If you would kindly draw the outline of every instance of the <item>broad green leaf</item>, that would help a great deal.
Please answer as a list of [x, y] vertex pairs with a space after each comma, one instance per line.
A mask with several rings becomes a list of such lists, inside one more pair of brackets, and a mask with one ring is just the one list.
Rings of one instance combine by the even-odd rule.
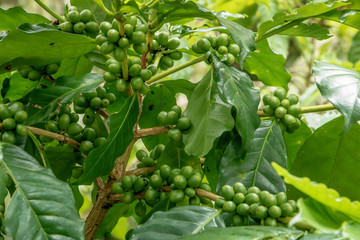
[[344, 115], [345, 121], [345, 125], [343, 131], [344, 132], [350, 129], [353, 124], [360, 119], [360, 99], [359, 94], [360, 82], [359, 84], [360, 77], [360, 73], [356, 71], [347, 68], [332, 64], [323, 62], [315, 61], [313, 68], [313, 73], [318, 87], [322, 95], [327, 99]]
[[191, 95], [186, 109], [184, 113], [192, 122], [192, 127], [183, 134], [183, 140], [185, 144], [185, 150], [188, 154], [200, 157], [206, 155], [211, 149], [216, 138], [218, 138], [223, 132], [231, 130], [234, 125], [234, 121], [231, 115], [231, 106], [223, 102], [220, 97], [217, 85], [214, 79], [213, 72], [210, 70], [197, 85]]
[[215, 228], [208, 229], [201, 233], [193, 236], [187, 236], [179, 239], [184, 240], [207, 240], [212, 239], [241, 240], [270, 239], [282, 239], [293, 240], [297, 239], [302, 236], [304, 232], [298, 230], [294, 230], [287, 228], [276, 227], [258, 226], [243, 226], [239, 227]]
[[330, 11], [339, 7], [350, 4], [349, 3], [337, 1], [330, 1], [329, 3], [319, 2], [315, 2], [313, 1], [301, 7], [296, 9], [291, 13], [286, 13], [282, 12], [274, 15], [273, 19], [265, 22], [260, 25], [258, 31], [258, 38], [260, 38], [267, 32], [272, 29], [281, 25], [288, 24], [293, 21], [299, 21], [299, 23], [309, 18], [317, 16]]
[[[106, 14], [96, 2], [91, 0], [92, 1], [86, 0], [70, 0], [71, 5], [77, 7], [79, 11], [81, 11], [85, 9], [88, 9], [92, 11], [94, 18], [95, 21], [99, 24], [105, 20], [111, 22], [112, 19], [108, 16]], [[109, 9], [111, 9], [112, 0], [103, 0], [104, 6], [108, 8]]]
[[103, 239], [107, 238], [103, 234], [111, 232], [116, 225], [119, 219], [120, 218], [125, 216], [129, 210], [130, 206], [129, 204], [121, 203], [116, 203], [115, 205], [111, 207], [105, 216], [94, 236], [95, 239]]
[[[4, 233], [14, 239], [84, 239], [83, 229], [84, 227], [84, 221], [80, 218], [74, 205], [75, 203], [72, 196], [72, 192], [68, 184], [58, 180], [50, 170], [39, 165], [35, 159], [19, 148], [13, 145], [4, 143], [0, 143], [0, 164], [9, 174], [15, 183], [17, 188], [13, 195], [6, 212], [4, 224]], [[21, 217], [18, 213], [21, 212]]]
[[308, 177], [315, 181], [324, 183], [328, 186], [337, 190], [340, 194], [348, 197], [354, 200], [360, 200], [360, 191], [354, 191], [357, 186], [360, 179], [357, 168], [358, 170], [360, 167], [360, 151], [358, 147], [360, 144], [360, 140], [358, 137], [360, 133], [360, 125], [356, 123], [351, 129], [341, 136], [342, 127], [344, 122], [343, 117], [339, 117], [317, 129], [305, 142], [297, 154], [295, 162], [291, 169], [291, 173], [300, 177]]
[[157, 169], [162, 165], [166, 164], [172, 167], [173, 168], [181, 168], [184, 166], [191, 166], [196, 169], [202, 168], [201, 167], [201, 163], [199, 158], [194, 156], [189, 156], [184, 150], [184, 146], [182, 145], [177, 144], [173, 141], [171, 141], [166, 145], [165, 149], [158, 160], [157, 159], [156, 169]]
[[177, 207], [165, 212], [162, 211], [154, 213], [152, 217], [144, 224], [139, 225], [138, 227], [134, 229], [134, 234], [130, 240], [163, 240], [178, 239], [185, 235], [192, 235], [203, 231], [207, 229], [216, 227], [217, 229], [225, 227], [225, 225], [222, 219], [221, 211], [212, 208], [200, 206], [180, 206], [182, 207]]
[[171, 208], [176, 206], [174, 203], [170, 202], [169, 195], [166, 197], [155, 205], [155, 206], [150, 209], [150, 211], [148, 211], [144, 217], [143, 216], [139, 222], [138, 220], [138, 224], [142, 224], [146, 222], [147, 220], [151, 218], [154, 213], [160, 211], [166, 211], [170, 209]]
[[243, 65], [243, 62], [246, 57], [248, 53], [253, 51], [256, 49], [255, 38], [255, 33], [249, 29], [245, 28], [242, 26], [230, 20], [217, 16], [217, 18], [220, 24], [226, 28], [229, 32], [233, 40], [239, 45], [242, 50], [240, 54], [240, 60], [239, 58], [240, 67], [244, 66]]
[[[353, 63], [355, 63], [360, 60], [360, 32], [358, 32], [354, 37], [352, 41], [351, 47], [348, 54], [348, 59]], [[359, 15], [360, 17], [360, 14]]]
[[271, 50], [268, 43], [266, 39], [257, 43], [257, 50], [251, 53], [247, 57], [244, 62], [244, 69], [251, 74], [256, 75], [258, 79], [267, 85], [281, 87], [288, 89], [288, 83], [291, 79], [292, 75], [285, 69], [286, 61], [283, 55], [275, 53]]
[[44, 120], [58, 107], [57, 103], [68, 104], [72, 102], [76, 96], [83, 92], [90, 91], [94, 89], [100, 84], [104, 82], [103, 78], [100, 74], [89, 73], [79, 77], [62, 77], [56, 80], [54, 86], [44, 89], [39, 89], [36, 91], [34, 91], [30, 97], [29, 102], [37, 105], [41, 107], [41, 110], [37, 109], [33, 109], [33, 112], [27, 123], [29, 126]]
[[297, 201], [297, 205], [300, 210], [298, 215], [291, 221], [291, 224], [301, 221], [304, 221], [322, 232], [337, 232], [341, 227], [344, 221], [352, 220], [344, 214], [333, 209], [317, 201], [310, 198], [305, 199], [301, 198]]
[[[140, 128], [149, 128], [160, 125], [157, 119], [158, 113], [162, 111], [166, 111], [167, 112], [171, 110], [172, 106], [176, 105], [176, 93], [183, 93], [189, 98], [196, 85], [187, 80], [170, 80], [157, 83], [150, 86], [150, 92], [145, 96], [143, 104], [142, 113], [140, 117], [139, 124]], [[158, 143], [167, 144], [170, 139], [165, 135], [159, 135], [143, 138], [142, 140], [145, 145], [148, 149], [153, 149]]]
[[351, 239], [355, 239], [359, 238], [360, 234], [360, 223], [358, 222], [350, 221], [352, 222], [347, 222], [343, 224], [342, 228], [343, 234]]
[[87, 59], [97, 67], [106, 71], [108, 70], [107, 65], [106, 67], [106, 62], [108, 59], [96, 49], [95, 49], [84, 55]]
[[83, 56], [78, 56], [80, 57], [71, 58], [62, 60], [58, 71], [54, 76], [55, 80], [56, 79], [63, 76], [67, 76], [80, 77], [87, 73], [91, 72], [93, 65], [87, 58]]
[[214, 64], [213, 71], [214, 80], [216, 81], [220, 98], [226, 103], [233, 105], [236, 109], [236, 121], [235, 126], [242, 139], [243, 146], [245, 146], [252, 140], [255, 131], [261, 122], [257, 112], [260, 99], [260, 95], [258, 90], [254, 88], [252, 81], [248, 75], [234, 68], [228, 66], [219, 60], [217, 57], [213, 56], [213, 60]]
[[357, 29], [360, 29], [360, 10], [354, 9], [346, 9], [341, 11], [333, 10], [331, 11], [323, 14], [317, 17], [334, 21], [350, 26]]
[[0, 48], [2, 52], [0, 56], [0, 74], [9, 70], [5, 68], [9, 66], [13, 69], [27, 64], [32, 65], [45, 65], [58, 62], [66, 58], [72, 58], [84, 55], [96, 47], [96, 44], [93, 39], [81, 35], [62, 32], [55, 28], [45, 25], [32, 25], [27, 23], [20, 26], [16, 29], [6, 33], [0, 40]]
[[31, 81], [22, 77], [19, 72], [17, 72], [12, 75], [10, 79], [10, 83], [9, 87], [6, 92], [4, 99], [8, 99], [12, 102], [21, 99], [35, 89], [37, 82]]
[[293, 27], [285, 30], [280, 33], [280, 35], [298, 36], [303, 37], [309, 37], [314, 38], [318, 40], [322, 40], [330, 38], [331, 36], [328, 29], [323, 27], [318, 24], [313, 23], [315, 24], [308, 25], [304, 23], [300, 23], [300, 24]]
[[15, 29], [20, 25], [26, 23], [34, 24], [43, 23], [50, 23], [50, 20], [47, 19], [41, 15], [26, 12], [23, 8], [17, 6], [12, 8], [6, 9], [0, 8], [0, 20], [1, 18], [0, 27], [0, 31], [7, 31]]
[[311, 181], [308, 177], [300, 178], [290, 174], [286, 169], [280, 166], [276, 163], [272, 163], [272, 165], [280, 176], [284, 177], [284, 181], [288, 184], [292, 185], [299, 190], [308, 195], [315, 200], [327, 206], [332, 208], [334, 210], [339, 211], [347, 215], [351, 218], [357, 221], [360, 221], [360, 201], [355, 201], [351, 202], [349, 198], [345, 197], [341, 197], [337, 191], [331, 188], [328, 188], [324, 183], [318, 183]]
[[215, 140], [213, 148], [210, 151], [206, 156], [206, 159], [204, 165], [203, 171], [210, 186], [212, 190], [216, 191], [217, 182], [218, 184], [219, 174], [220, 162], [225, 150], [229, 143], [233, 138], [233, 135], [229, 132], [225, 132], [219, 139]]
[[1, 166], [0, 168], [0, 205], [4, 205], [6, 196], [7, 196], [8, 190], [7, 192], [7, 188], [8, 178], [9, 178], [7, 174]]
[[84, 167], [84, 173], [75, 184], [83, 184], [87, 185], [91, 184], [96, 177], [104, 176], [109, 173], [113, 169], [116, 158], [120, 156], [125, 152], [126, 148], [134, 138], [133, 127], [137, 120], [139, 104], [135, 93], [133, 96], [128, 98], [119, 113], [113, 114], [110, 115], [109, 120], [110, 134], [107, 140], [107, 142], [97, 149], [91, 151], [85, 160]]
[[74, 167], [76, 163], [76, 159], [80, 158], [80, 153], [78, 152], [74, 152], [74, 150], [68, 147], [60, 146], [50, 146], [45, 149], [45, 153], [50, 163], [50, 167], [54, 173], [57, 178], [66, 182], [68, 178], [70, 178], [72, 172], [72, 168]]
[[284, 136], [284, 141], [286, 146], [287, 158], [287, 169], [291, 169], [292, 166], [295, 161], [298, 152], [308, 138], [308, 137], [312, 135], [312, 132], [310, 128], [303, 122], [301, 122], [301, 127], [293, 133], [285, 133]]
[[286, 168], [286, 150], [281, 130], [275, 120], [266, 120], [261, 122], [260, 126], [255, 132], [254, 139], [250, 142], [248, 150], [244, 159], [242, 159], [240, 147], [241, 142], [239, 138], [234, 138], [227, 148], [221, 161], [220, 174], [218, 185], [219, 190], [224, 184], [232, 185], [236, 182], [242, 182], [246, 187], [255, 186], [259, 187], [262, 190], [266, 190], [272, 193], [277, 193], [285, 190], [285, 185], [280, 176], [279, 177], [271, 165], [272, 162], [275, 162]]
[[319, 234], [320, 233], [316, 233], [314, 234], [308, 234], [302, 237], [301, 240], [331, 240], [338, 239], [347, 240], [351, 240], [348, 238], [343, 238], [342, 234], [327, 233], [323, 233]]

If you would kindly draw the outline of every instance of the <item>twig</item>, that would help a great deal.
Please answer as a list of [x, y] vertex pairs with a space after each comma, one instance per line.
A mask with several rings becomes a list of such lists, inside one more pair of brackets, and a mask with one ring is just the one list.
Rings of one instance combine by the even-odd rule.
[[[301, 108], [301, 113], [306, 113], [321, 112], [326, 111], [333, 110], [337, 109], [331, 104], [325, 104], [323, 105], [319, 105], [304, 107]], [[259, 110], [258, 113], [259, 117], [271, 117], [274, 115], [270, 114], [266, 114], [261, 110]]]
[[100, 109], [96, 110], [97, 113], [106, 119], [108, 119], [110, 115], [105, 109], [101, 108], [98, 108]]
[[149, 128], [136, 130], [134, 134], [136, 139], [142, 138], [150, 136], [158, 135], [162, 134], [166, 134], [168, 132], [169, 128], [170, 127], [152, 127], [154, 128]]
[[60, 23], [67, 21], [66, 20], [60, 16], [51, 9], [40, 0], [35, 0], [36, 3], [40, 5], [43, 9], [51, 15], [58, 20], [59, 20]]

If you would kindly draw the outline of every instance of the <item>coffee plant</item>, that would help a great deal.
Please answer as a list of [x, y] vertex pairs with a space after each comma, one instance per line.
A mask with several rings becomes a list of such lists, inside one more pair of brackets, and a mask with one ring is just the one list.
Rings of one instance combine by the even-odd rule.
[[[360, 239], [360, 147], [360, 83], [360, 7], [357, 1], [325, 0], [299, 1], [218, 1], [148, 0], [71, 0], [64, 4], [64, 12], [56, 12], [40, 0], [34, 0], [50, 17], [27, 12], [21, 7], [0, 8], [0, 186], [0, 239], [129, 239], [134, 240], [203, 239]], [[304, 84], [295, 77], [305, 73], [309, 71]], [[309, 59], [307, 63], [300, 61], [302, 57]]]

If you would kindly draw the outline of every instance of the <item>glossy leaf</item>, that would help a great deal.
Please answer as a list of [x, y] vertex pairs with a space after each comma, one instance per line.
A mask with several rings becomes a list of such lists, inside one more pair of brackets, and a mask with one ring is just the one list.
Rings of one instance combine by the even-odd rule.
[[322, 40], [330, 38], [331, 36], [328, 29], [323, 27], [318, 24], [314, 24], [308, 25], [304, 23], [301, 23], [291, 28], [285, 30], [280, 33], [280, 35], [296, 36], [305, 37], [310, 37], [318, 40]]
[[275, 53], [271, 50], [267, 41], [268, 40], [262, 40], [257, 43], [257, 50], [249, 54], [244, 63], [244, 69], [251, 74], [256, 75], [258, 79], [267, 85], [281, 87], [288, 89], [287, 85], [290, 80], [292, 75], [285, 69], [286, 61], [283, 55]]
[[7, 174], [4, 170], [5, 169], [0, 168], [0, 205], [4, 205], [6, 196], [7, 196], [8, 190], [7, 192], [7, 188], [8, 178], [9, 178]]
[[200, 157], [206, 155], [211, 149], [215, 139], [219, 137], [223, 132], [231, 130], [234, 125], [234, 121], [231, 115], [231, 106], [225, 103], [221, 100], [217, 86], [212, 71], [210, 70], [197, 85], [190, 98], [186, 109], [184, 113], [192, 122], [192, 127], [183, 134], [183, 140], [185, 144], [185, 150], [188, 154]]
[[[39, 165], [35, 159], [16, 146], [4, 143], [0, 143], [1, 158], [0, 161], [1, 166], [7, 171], [15, 183], [17, 188], [13, 195], [6, 212], [4, 224], [4, 233], [9, 236], [15, 239], [54, 239], [58, 238], [67, 239], [84, 239], [83, 230], [84, 226], [84, 222], [79, 216], [77, 211], [74, 206], [74, 201], [71, 190], [67, 183], [58, 180], [50, 170]], [[21, 212], [21, 218], [19, 218], [19, 212]]]
[[81, 94], [79, 93], [90, 91], [94, 89], [100, 84], [104, 82], [103, 78], [100, 74], [88, 73], [79, 78], [80, 77], [62, 77], [56, 80], [55, 84], [52, 87], [44, 89], [39, 89], [33, 93], [30, 97], [30, 102], [42, 107], [41, 110], [37, 109], [33, 109], [33, 113], [26, 124], [31, 125], [42, 121], [48, 117], [58, 106], [57, 103], [66, 104], [71, 103], [77, 95]]
[[243, 240], [264, 239], [297, 239], [304, 234], [302, 231], [289, 229], [289, 228], [274, 227], [260, 226], [244, 226], [240, 227], [229, 227], [220, 229], [218, 228], [214, 228], [208, 229], [201, 233], [193, 236], [189, 236], [181, 238], [181, 240], [201, 240], [218, 239], [235, 240], [239, 239]]
[[285, 185], [281, 178], [271, 166], [272, 161], [278, 163], [285, 167], [286, 165], [286, 152], [284, 142], [280, 128], [276, 123], [276, 121], [266, 120], [261, 122], [260, 126], [255, 132], [254, 138], [250, 143], [246, 156], [242, 159], [240, 138], [235, 138], [231, 141], [226, 150], [221, 161], [220, 172], [217, 190], [219, 190], [224, 184], [232, 185], [236, 182], [242, 182], [246, 187], [255, 186], [259, 187], [262, 190], [266, 190], [272, 193], [276, 193], [281, 191], [285, 191]]
[[9, 88], [8, 88], [4, 97], [4, 98], [9, 100], [12, 102], [21, 99], [35, 89], [37, 82], [31, 81], [28, 79], [23, 78], [20, 74], [21, 73], [16, 72], [12, 76], [11, 75]]
[[184, 150], [184, 146], [182, 145], [177, 144], [173, 141], [171, 141], [166, 145], [165, 149], [158, 160], [157, 159], [156, 169], [157, 169], [162, 165], [166, 164], [173, 168], [181, 168], [184, 166], [191, 166], [196, 169], [197, 168], [201, 168], [201, 163], [199, 158], [194, 156], [189, 156]]
[[177, 207], [165, 212], [162, 211], [154, 213], [152, 217], [144, 224], [140, 225], [134, 230], [134, 234], [130, 240], [156, 240], [160, 239], [164, 240], [177, 239], [185, 235], [192, 235], [213, 227], [220, 228], [225, 227], [220, 211], [212, 208], [200, 206], [180, 206], [182, 207]]
[[220, 98], [226, 103], [233, 105], [236, 109], [236, 121], [235, 126], [242, 139], [243, 146], [246, 146], [252, 139], [256, 130], [260, 123], [260, 119], [257, 113], [257, 111], [260, 99], [260, 95], [258, 90], [254, 88], [253, 84], [250, 78], [247, 74], [236, 69], [228, 66], [219, 60], [217, 57], [213, 56], [214, 67], [213, 72], [214, 79], [217, 83], [218, 90]]
[[360, 235], [360, 224], [359, 222], [351, 221], [352, 222], [347, 222], [343, 224], [342, 228], [343, 234], [344, 235], [351, 238], [351, 239], [355, 239], [359, 237]]
[[313, 69], [313, 73], [318, 87], [322, 95], [327, 99], [344, 115], [345, 121], [345, 125], [343, 131], [346, 132], [356, 121], [360, 120], [360, 99], [359, 95], [360, 85], [360, 73], [356, 71], [347, 68], [332, 64], [323, 62], [315, 61]]
[[[349, 51], [348, 56], [349, 60], [353, 63], [355, 63], [360, 60], [360, 32], [358, 32], [354, 37], [352, 41], [350, 50]], [[359, 15], [360, 17], [360, 12]]]
[[47, 25], [32, 25], [26, 23], [7, 33], [0, 40], [0, 48], [2, 49], [2, 53], [0, 57], [0, 73], [8, 71], [6, 67], [10, 66], [14, 69], [27, 64], [34, 65], [45, 65], [58, 62], [63, 59], [76, 57], [87, 53], [93, 49], [96, 45], [93, 39], [81, 35], [62, 32], [57, 29]]
[[82, 77], [85, 74], [91, 72], [93, 65], [87, 58], [83, 56], [78, 56], [80, 57], [71, 58], [62, 60], [58, 71], [54, 76], [55, 80], [56, 79], [60, 77], [65, 76]]
[[312, 132], [310, 128], [303, 122], [301, 122], [301, 127], [294, 132], [292, 133], [285, 133], [284, 136], [284, 141], [286, 146], [287, 158], [287, 169], [291, 169], [291, 168], [295, 161], [298, 152], [303, 145], [306, 140], [312, 135]]
[[322, 14], [319, 16], [317, 17], [330, 20], [338, 22], [352, 27], [358, 29], [360, 29], [360, 10], [356, 9], [345, 9], [341, 11], [333, 10], [329, 12]]
[[[156, 126], [160, 126], [157, 118], [159, 112], [163, 111], [167, 112], [171, 110], [172, 106], [176, 105], [176, 93], [183, 93], [189, 98], [196, 85], [187, 80], [172, 80], [170, 81], [164, 81], [154, 84], [150, 86], [150, 92], [145, 96], [143, 104], [142, 113], [140, 117], [139, 124], [140, 128], [150, 128]], [[165, 135], [158, 135], [156, 136], [147, 137], [142, 139], [145, 145], [149, 149], [153, 149], [158, 143], [167, 144], [170, 139]]]
[[317, 183], [312, 181], [307, 177], [301, 178], [295, 176], [291, 174], [284, 168], [280, 166], [276, 163], [272, 163], [272, 165], [280, 176], [284, 177], [284, 181], [288, 184], [292, 185], [299, 190], [308, 195], [315, 200], [335, 210], [343, 213], [355, 220], [358, 221], [360, 220], [360, 201], [355, 201], [351, 202], [349, 198], [345, 197], [341, 197], [339, 193], [335, 190], [331, 188], [328, 188], [325, 184], [321, 183]]
[[360, 182], [360, 177], [357, 170], [360, 168], [360, 162], [357, 160], [360, 159], [360, 152], [358, 147], [360, 144], [360, 140], [358, 137], [360, 133], [360, 125], [356, 123], [349, 131], [342, 135], [341, 134], [342, 128], [344, 121], [342, 117], [335, 119], [316, 130], [306, 141], [298, 152], [295, 163], [291, 169], [291, 173], [297, 176], [302, 177], [306, 176], [315, 181], [324, 183], [340, 192], [340, 194], [348, 197], [354, 200], [360, 200], [360, 193], [354, 190], [357, 186], [357, 182]]
[[240, 54], [240, 60], [239, 58], [240, 67], [244, 66], [243, 65], [243, 62], [245, 58], [248, 54], [256, 49], [255, 38], [255, 33], [249, 29], [245, 28], [242, 26], [230, 20], [217, 16], [217, 18], [220, 24], [226, 28], [229, 32], [233, 40], [239, 45], [242, 50]]
[[19, 7], [15, 7], [7, 9], [0, 8], [0, 19], [3, 19], [0, 23], [0, 31], [7, 31], [15, 29], [20, 25], [26, 23], [34, 24], [43, 23], [50, 23], [50, 20], [49, 20], [41, 15], [26, 12], [23, 8]]
[[125, 152], [126, 148], [134, 138], [133, 131], [133, 127], [137, 121], [138, 111], [138, 102], [135, 93], [133, 96], [128, 98], [119, 113], [110, 115], [109, 120], [110, 134], [107, 140], [107, 142], [97, 149], [91, 151], [85, 160], [84, 169], [84, 173], [76, 183], [79, 184], [91, 184], [93, 180], [97, 177], [103, 176], [111, 172], [114, 166], [115, 160]]

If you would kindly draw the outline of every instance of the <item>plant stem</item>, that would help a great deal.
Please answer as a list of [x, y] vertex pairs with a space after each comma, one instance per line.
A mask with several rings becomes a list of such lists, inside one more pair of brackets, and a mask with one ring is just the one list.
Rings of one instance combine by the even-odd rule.
[[40, 0], [35, 0], [36, 3], [40, 5], [43, 9], [55, 18], [61, 23], [66, 21], [66, 20], [56, 13], [46, 5]]
[[298, 19], [300, 20], [291, 21], [293, 22], [287, 23], [287, 24], [275, 29], [273, 29], [269, 31], [261, 36], [256, 38], [255, 41], [256, 42], [260, 41], [261, 40], [265, 39], [274, 35], [282, 32], [285, 31], [285, 30], [297, 25], [306, 19]]
[[170, 127], [154, 127], [152, 128], [140, 129], [136, 131], [135, 131], [134, 135], [136, 139], [142, 138], [150, 136], [158, 135], [162, 134], [166, 134], [168, 132], [169, 128]]
[[201, 57], [196, 58], [178, 66], [165, 71], [152, 77], [150, 80], [146, 81], [147, 84], [150, 84], [167, 76], [183, 69], [190, 66], [203, 61], [205, 60], [205, 56], [201, 56]]
[[[323, 105], [319, 105], [304, 107], [301, 108], [301, 113], [307, 113], [320, 112], [324, 111], [335, 110], [336, 108], [331, 104], [325, 104]], [[258, 113], [259, 116], [262, 117], [271, 117], [274, 115], [270, 114], [266, 114], [261, 110], [259, 110]]]

